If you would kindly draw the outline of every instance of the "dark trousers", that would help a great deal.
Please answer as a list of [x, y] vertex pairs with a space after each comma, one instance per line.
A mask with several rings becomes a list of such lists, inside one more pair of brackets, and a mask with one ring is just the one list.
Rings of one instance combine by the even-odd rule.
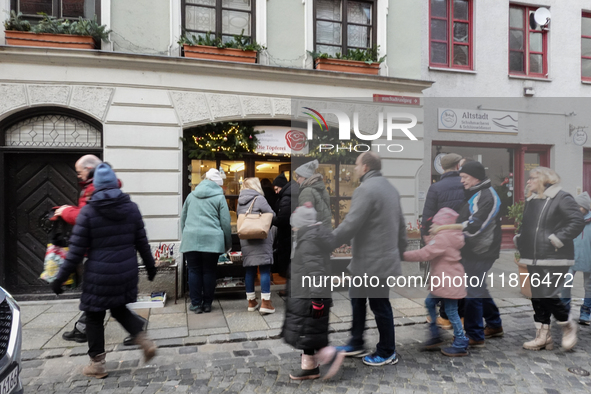
[[[86, 312], [86, 334], [87, 336], [89, 349], [88, 354], [91, 358], [105, 352], [104, 326], [104, 322], [106, 311], [101, 311], [99, 312]], [[116, 319], [130, 335], [134, 337], [143, 330], [143, 321], [134, 314], [124, 305], [115, 308], [111, 308], [110, 310], [112, 317]]]
[[[533, 266], [529, 265], [528, 270], [532, 293], [532, 306], [534, 310], [534, 321], [544, 324], [550, 324], [552, 314], [558, 322], [562, 322], [567, 321], [569, 316], [569, 309], [561, 299], [561, 291], [565, 282], [565, 275], [569, 270], [569, 266]], [[558, 276], [553, 275], [554, 273], [561, 274], [559, 281]]]
[[205, 306], [212, 304], [217, 281], [216, 272], [219, 253], [197, 252], [188, 252], [184, 254], [188, 269], [188, 274], [189, 292], [192, 305], [197, 306], [202, 304]]
[[[367, 309], [367, 300], [369, 300], [369, 305], [374, 315], [379, 334], [379, 341], [376, 347], [376, 355], [386, 358], [391, 356], [395, 351], [395, 334], [392, 308], [389, 299], [389, 287], [385, 285], [386, 281], [381, 281], [385, 286], [372, 289], [356, 288], [351, 288], [349, 292], [351, 299], [353, 319], [352, 320], [352, 337], [348, 344], [359, 349], [364, 346], [363, 334], [365, 329], [365, 325]], [[369, 292], [373, 297], [367, 297]], [[380, 295], [380, 299], [375, 297]]]
[[502, 327], [502, 322], [498, 308], [488, 292], [486, 280], [477, 286], [470, 286], [470, 278], [475, 276], [482, 280], [483, 275], [489, 271], [496, 259], [473, 260], [463, 259], [461, 260], [468, 278], [467, 295], [465, 299], [464, 314], [464, 326], [467, 336], [474, 341], [484, 341], [484, 334], [483, 317], [489, 327], [494, 328]]

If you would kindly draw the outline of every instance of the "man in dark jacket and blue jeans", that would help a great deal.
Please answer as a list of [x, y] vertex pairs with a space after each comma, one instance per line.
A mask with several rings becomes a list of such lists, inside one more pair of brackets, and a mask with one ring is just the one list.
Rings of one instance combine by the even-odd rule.
[[139, 251], [148, 273], [148, 278], [151, 282], [156, 274], [154, 261], [147, 238], [142, 217], [136, 204], [131, 201], [129, 196], [119, 189], [119, 183], [112, 169], [104, 162], [96, 167], [93, 184], [96, 190], [90, 202], [81, 209], [72, 232], [68, 255], [52, 285], [53, 291], [58, 295], [63, 292], [61, 285], [83, 260], [86, 253], [89, 257], [85, 264], [80, 309], [87, 314], [87, 334], [91, 363], [83, 369], [84, 375], [100, 378], [106, 378], [104, 326], [106, 310], [110, 310], [112, 316], [131, 334], [135, 343], [143, 349], [146, 362], [156, 354], [156, 345], [147, 336], [143, 330], [143, 322], [127, 309], [126, 304], [136, 302], [138, 292], [138, 268], [137, 255]]
[[[465, 300], [465, 314], [464, 327], [469, 338], [469, 347], [483, 347], [485, 338], [503, 335], [502, 323], [498, 309], [488, 291], [485, 276], [499, 256], [501, 241], [500, 210], [501, 204], [499, 197], [491, 185], [491, 181], [486, 177], [484, 166], [475, 160], [464, 164], [460, 171], [461, 181], [465, 189], [466, 202], [459, 212], [458, 223], [462, 223], [465, 240], [465, 246], [461, 249], [462, 260], [467, 278], [467, 296]], [[487, 324], [486, 328], [483, 327], [483, 317]], [[480, 283], [484, 277], [484, 282]]]

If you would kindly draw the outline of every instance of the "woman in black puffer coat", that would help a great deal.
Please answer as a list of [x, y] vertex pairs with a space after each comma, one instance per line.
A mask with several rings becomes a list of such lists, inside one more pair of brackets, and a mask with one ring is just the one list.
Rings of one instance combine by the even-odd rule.
[[95, 191], [89, 203], [83, 207], [78, 216], [69, 241], [69, 252], [52, 286], [57, 295], [62, 292], [61, 285], [83, 260], [85, 256], [89, 259], [85, 262], [80, 309], [87, 313], [87, 335], [91, 364], [83, 369], [83, 374], [101, 379], [107, 376], [105, 365], [104, 321], [107, 309], [111, 311], [111, 315], [131, 334], [136, 344], [142, 347], [146, 361], [152, 358], [156, 352], [156, 346], [146, 335], [143, 329], [143, 322], [128, 310], [126, 304], [137, 301], [138, 270], [137, 253], [139, 252], [147, 269], [149, 281], [153, 280], [156, 273], [155, 265], [147, 239], [142, 217], [136, 204], [130, 201], [130, 197], [119, 189], [119, 183], [112, 169], [104, 162], [95, 169], [94, 183]]
[[559, 187], [560, 177], [553, 170], [545, 167], [537, 167], [530, 171], [530, 177], [527, 183], [529, 194], [525, 204], [520, 234], [516, 236], [516, 242], [521, 258], [520, 262], [527, 264], [532, 291], [532, 305], [534, 309], [534, 319], [537, 330], [536, 338], [531, 341], [524, 343], [523, 347], [530, 350], [553, 349], [553, 343], [550, 332], [550, 319], [552, 314], [563, 330], [562, 347], [566, 350], [572, 349], [577, 341], [575, 322], [569, 320], [569, 310], [560, 299], [560, 292], [565, 282], [565, 277], [569, 269], [574, 263], [574, 248], [573, 239], [579, 235], [585, 226], [584, 219], [574, 198]]
[[286, 302], [286, 314], [282, 332], [282, 336], [286, 342], [296, 348], [304, 351], [301, 362], [301, 369], [290, 374], [290, 378], [295, 380], [314, 379], [320, 376], [318, 364], [332, 364], [324, 378], [327, 379], [337, 373], [344, 358], [344, 352], [337, 352], [335, 348], [328, 346], [329, 311], [331, 305], [330, 284], [321, 281], [331, 273], [330, 264], [330, 258], [331, 246], [334, 242], [334, 236], [322, 223], [316, 221], [316, 213], [311, 202], [307, 202], [303, 207], [298, 207], [292, 215], [291, 222], [293, 229], [297, 231], [295, 251], [291, 263], [291, 279], [288, 283], [289, 289], [289, 297]]
[[274, 263], [274, 268], [279, 275], [288, 279], [291, 250], [291, 231], [290, 218], [293, 211], [292, 206], [292, 200], [297, 203], [299, 186], [295, 181], [287, 181], [285, 175], [281, 174], [273, 181], [274, 188], [277, 193], [277, 200], [273, 208], [276, 214], [273, 220], [273, 225], [277, 226], [277, 234], [275, 242], [277, 250]]

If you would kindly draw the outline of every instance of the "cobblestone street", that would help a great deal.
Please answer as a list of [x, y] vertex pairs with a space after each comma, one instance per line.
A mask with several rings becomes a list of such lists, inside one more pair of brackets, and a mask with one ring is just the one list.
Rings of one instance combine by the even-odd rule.
[[[522, 349], [521, 345], [535, 334], [531, 311], [506, 311], [502, 314], [505, 337], [487, 340], [485, 348], [471, 350], [468, 358], [447, 358], [437, 351], [420, 352], [420, 343], [425, 337], [426, 324], [413, 323], [396, 327], [396, 339], [400, 362], [394, 366], [370, 367], [363, 365], [360, 359], [346, 359], [340, 372], [333, 379], [296, 382], [290, 381], [289, 372], [299, 366], [299, 354], [280, 339], [249, 340], [245, 337], [234, 337], [235, 342], [215, 343], [208, 343], [179, 346], [181, 343], [161, 341], [158, 356], [148, 365], [141, 364], [139, 350], [122, 350], [118, 347], [107, 355], [108, 377], [102, 380], [86, 378], [81, 373], [81, 369], [88, 361], [85, 346], [61, 352], [31, 350], [23, 352], [23, 377], [26, 393], [128, 393], [141, 394], [172, 392], [201, 393], [289, 393], [312, 392], [335, 393], [448, 393], [463, 392], [536, 393], [587, 393], [591, 391], [591, 377], [582, 377], [569, 372], [568, 368], [579, 367], [591, 372], [591, 327], [580, 327], [579, 342], [574, 351], [566, 353], [560, 350], [534, 352]], [[349, 335], [347, 331], [331, 333], [332, 344], [343, 344]], [[376, 345], [377, 331], [371, 328], [366, 334], [367, 346]], [[559, 343], [561, 336], [559, 327], [553, 326], [553, 336]]]

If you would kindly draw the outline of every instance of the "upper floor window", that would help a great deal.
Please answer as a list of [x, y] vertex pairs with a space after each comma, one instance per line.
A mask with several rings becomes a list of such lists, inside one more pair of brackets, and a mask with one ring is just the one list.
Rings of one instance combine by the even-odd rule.
[[243, 34], [246, 37], [250, 37], [255, 40], [254, 34], [255, 12], [255, 0], [182, 0], [182, 11], [183, 29], [190, 35], [203, 35], [210, 32], [221, 38], [224, 42], [231, 41], [235, 35]]
[[547, 35], [545, 30], [535, 22], [533, 15], [537, 8], [535, 7], [530, 7], [511, 5], [509, 9], [509, 74], [541, 77], [547, 77]]
[[43, 19], [39, 13], [43, 13], [57, 18], [74, 19], [81, 17], [85, 19], [92, 19], [96, 16], [100, 24], [100, 0], [11, 0], [11, 9], [22, 13], [25, 18], [32, 21]]
[[464, 69], [472, 69], [472, 0], [430, 0], [430, 65], [437, 67], [444, 67]]
[[581, 61], [582, 79], [587, 81], [591, 81], [591, 13], [583, 13], [582, 18], [582, 23], [581, 56]]
[[349, 49], [367, 49], [376, 46], [375, 22], [376, 18], [376, 0], [355, 1], [347, 0], [315, 0], [314, 5], [315, 25], [314, 23], [315, 48], [316, 52], [328, 54], [334, 56], [338, 53], [345, 55]]

